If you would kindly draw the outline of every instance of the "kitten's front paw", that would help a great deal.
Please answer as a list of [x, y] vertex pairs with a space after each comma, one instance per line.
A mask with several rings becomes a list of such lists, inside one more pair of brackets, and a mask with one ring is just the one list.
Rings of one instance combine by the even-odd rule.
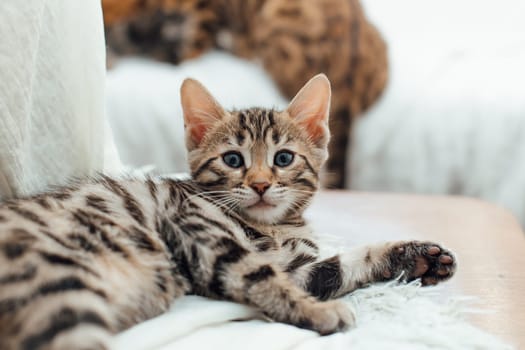
[[421, 277], [422, 285], [433, 285], [450, 278], [454, 273], [456, 269], [456, 260], [453, 253], [435, 243], [429, 242], [410, 241], [397, 244], [390, 248], [387, 254], [387, 266], [382, 273], [382, 277], [386, 279], [395, 278], [404, 272], [403, 278], [410, 281]]
[[324, 302], [316, 302], [310, 305], [305, 312], [304, 319], [297, 325], [298, 327], [313, 330], [322, 335], [328, 335], [337, 332], [346, 330], [355, 325], [355, 317], [353, 313], [343, 302], [335, 300]]

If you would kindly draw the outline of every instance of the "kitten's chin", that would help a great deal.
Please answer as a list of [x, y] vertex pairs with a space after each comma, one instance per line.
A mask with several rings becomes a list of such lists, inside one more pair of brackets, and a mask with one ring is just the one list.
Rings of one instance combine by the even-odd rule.
[[263, 224], [274, 224], [282, 220], [286, 213], [286, 208], [280, 205], [272, 205], [264, 203], [250, 206], [243, 209], [243, 212], [248, 218]]

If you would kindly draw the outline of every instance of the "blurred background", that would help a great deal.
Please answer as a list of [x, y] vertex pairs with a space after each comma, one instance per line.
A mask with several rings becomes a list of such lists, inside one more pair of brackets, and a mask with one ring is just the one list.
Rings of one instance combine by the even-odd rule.
[[[463, 195], [481, 198], [501, 205], [510, 210], [525, 224], [525, 23], [525, 2], [518, 0], [482, 1], [466, 0], [361, 0], [365, 16], [378, 30], [386, 45], [387, 68], [388, 76], [384, 90], [356, 115], [351, 115], [355, 122], [348, 130], [350, 141], [343, 151], [346, 158], [345, 186], [353, 190]], [[106, 111], [122, 161], [131, 167], [154, 166], [159, 173], [186, 172], [182, 113], [179, 101], [179, 88], [184, 78], [192, 77], [201, 81], [225, 108], [259, 106], [283, 108], [288, 104], [285, 83], [268, 72], [267, 63], [257, 56], [247, 58], [233, 50], [225, 50], [215, 43], [184, 56], [177, 52], [176, 59], [159, 55], [153, 46], [127, 51], [119, 47], [119, 35], [130, 35], [129, 22], [141, 19], [134, 27], [153, 25], [150, 21], [180, 23], [179, 6], [193, 1], [152, 1], [103, 0], [108, 49], [108, 62]], [[235, 16], [242, 18], [254, 15], [237, 9]], [[155, 37], [144, 35], [138, 39], [144, 42], [155, 42]], [[200, 9], [209, 2], [194, 1]], [[280, 65], [290, 64], [284, 56]], [[151, 11], [157, 5], [162, 11]], [[334, 40], [328, 36], [322, 40]]]

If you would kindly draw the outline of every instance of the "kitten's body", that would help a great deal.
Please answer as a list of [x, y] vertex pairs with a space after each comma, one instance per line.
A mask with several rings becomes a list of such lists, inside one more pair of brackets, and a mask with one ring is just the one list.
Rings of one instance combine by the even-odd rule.
[[251, 305], [276, 321], [285, 322], [326, 334], [344, 329], [353, 323], [353, 315], [338, 301], [321, 301], [342, 295], [371, 282], [388, 279], [404, 272], [407, 279], [421, 277], [424, 284], [432, 284], [450, 277], [456, 266], [451, 253], [432, 243], [400, 242], [367, 246], [324, 260], [320, 259], [317, 245], [301, 215], [318, 185], [318, 172], [326, 156], [329, 91], [326, 78], [317, 77], [308, 84], [285, 112], [257, 109], [225, 112], [197, 82], [187, 80], [182, 90], [192, 180], [178, 181], [167, 179], [115, 179], [103, 177], [54, 192], [8, 202], [0, 206], [0, 349], [104, 349], [113, 334], [165, 311], [174, 299], [189, 293]]
[[327, 182], [329, 186], [342, 188], [345, 184], [347, 166], [346, 161], [353, 120], [369, 107], [380, 95], [386, 84], [388, 73], [386, 45], [375, 27], [368, 21], [358, 0], [305, 0], [293, 1], [271, 0], [103, 0], [106, 26], [106, 38], [110, 54], [138, 54], [173, 63], [196, 57], [213, 47], [218, 47], [229, 51], [238, 56], [259, 60], [287, 98], [292, 98], [308, 77], [321, 72], [326, 74], [332, 83], [333, 91], [330, 125], [332, 136], [330, 147], [330, 158], [327, 164]]
[[[20, 343], [25, 350], [48, 346], [53, 334], [62, 335], [82, 323], [86, 326], [71, 334], [72, 341], [63, 338], [64, 349], [82, 345], [82, 340], [95, 335], [106, 336], [106, 328], [113, 334], [134, 324], [162, 313], [176, 297], [189, 293], [223, 299], [242, 300], [259, 307], [244, 291], [228, 284], [241, 284], [244, 289], [248, 284], [243, 282], [252, 274], [251, 283], [270, 278], [269, 274], [280, 272], [273, 266], [257, 276], [262, 267], [291, 260], [291, 256], [300, 252], [316, 252], [316, 248], [301, 245], [293, 251], [280, 248], [285, 240], [290, 240], [285, 247], [303, 237], [302, 228], [296, 227], [282, 236], [278, 228], [249, 224], [233, 212], [225, 214], [225, 208], [216, 204], [191, 182], [180, 182], [172, 180], [149, 181], [104, 178], [51, 194], [8, 203], [0, 208], [0, 248], [0, 345], [1, 349], [14, 349]], [[293, 310], [282, 306], [268, 311], [270, 317], [295, 323], [308, 320], [309, 315], [293, 315]], [[281, 291], [274, 287], [264, 291], [264, 302], [278, 305]], [[334, 331], [336, 325], [328, 325], [327, 331]], [[290, 290], [291, 281], [283, 285]], [[290, 259], [283, 256], [281, 252], [290, 254]]]

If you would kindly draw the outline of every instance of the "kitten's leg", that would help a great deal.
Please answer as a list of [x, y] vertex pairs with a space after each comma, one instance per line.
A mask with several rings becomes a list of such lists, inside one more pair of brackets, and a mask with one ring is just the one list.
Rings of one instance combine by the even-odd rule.
[[[212, 247], [205, 247], [201, 245], [194, 245], [186, 254], [191, 257], [188, 261], [196, 260], [200, 263], [193, 265], [195, 293], [219, 299], [230, 300], [255, 307], [274, 320], [317, 331], [321, 334], [328, 334], [345, 329], [349, 326], [353, 325], [354, 319], [353, 315], [347, 307], [338, 301], [319, 302], [291, 281], [285, 273], [258, 253], [252, 252], [242, 246], [234, 240], [229, 238], [221, 238]], [[205, 281], [205, 284], [199, 284], [199, 281]], [[208, 258], [215, 255], [215, 259]]]
[[423, 285], [432, 285], [448, 279], [454, 274], [456, 267], [456, 260], [451, 252], [435, 243], [430, 242], [408, 241], [406, 242], [392, 242], [361, 247], [352, 250], [325, 260], [304, 265], [293, 272], [292, 278], [307, 291], [322, 300], [340, 296], [359, 288], [366, 284], [395, 278], [403, 274], [402, 279], [410, 281], [420, 277]]

